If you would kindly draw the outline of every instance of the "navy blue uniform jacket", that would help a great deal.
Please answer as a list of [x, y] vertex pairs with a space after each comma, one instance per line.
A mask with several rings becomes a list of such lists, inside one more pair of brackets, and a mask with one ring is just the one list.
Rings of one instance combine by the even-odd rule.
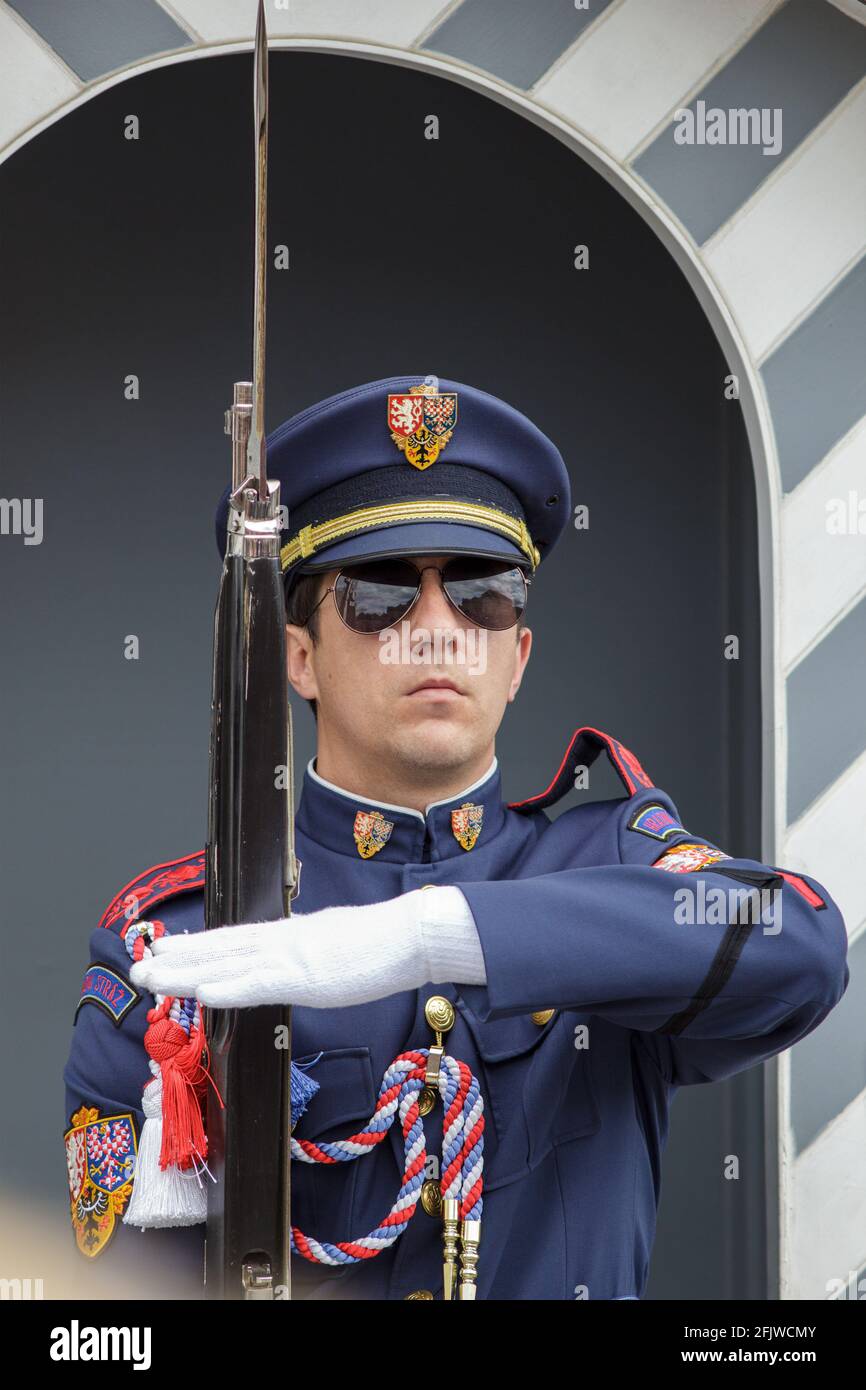
[[[418, 813], [364, 802], [306, 775], [296, 825], [302, 870], [297, 912], [380, 901], [429, 884], [458, 884], [469, 902], [483, 947], [487, 986], [433, 985], [368, 1004], [334, 1010], [294, 1009], [293, 1055], [321, 1085], [294, 1131], [298, 1138], [345, 1138], [373, 1114], [381, 1076], [395, 1055], [433, 1041], [423, 1005], [434, 992], [453, 999], [458, 1014], [445, 1048], [478, 1076], [486, 1108], [484, 1202], [478, 1288], [480, 1298], [557, 1300], [638, 1298], [644, 1293], [654, 1233], [669, 1107], [677, 1087], [724, 1079], [785, 1049], [816, 1027], [840, 999], [848, 983], [846, 927], [821, 884], [749, 859], [720, 858], [695, 871], [681, 845], [707, 842], [681, 826], [676, 807], [618, 742], [584, 730], [576, 736], [549, 791], [516, 809], [501, 801], [498, 769], [470, 797], [484, 808], [481, 834], [469, 852], [454, 837], [450, 815], [466, 794]], [[123, 903], [134, 890], [142, 920], [160, 919], [171, 934], [203, 929], [203, 855], [151, 869], [119, 894], [90, 939], [91, 962], [65, 1071], [66, 1129], [84, 1106], [101, 1116], [130, 1115], [137, 1136], [143, 1123], [142, 1088], [151, 1077], [142, 1041], [153, 996], [129, 994]], [[396, 1198], [402, 1172], [402, 1143], [396, 1123], [384, 1144], [360, 1161], [330, 1166], [293, 1164], [292, 1223], [319, 1240], [347, 1241], [373, 1230]], [[419, 1208], [394, 1248], [360, 1265], [330, 1270], [293, 1257], [294, 1297], [401, 1299], [422, 1288], [441, 1298], [441, 1223]], [[126, 1262], [147, 1246], [201, 1278], [204, 1227], [140, 1231], [117, 1218], [98, 1259]], [[574, 761], [586, 763], [604, 746], [625, 785], [625, 798], [581, 804], [551, 820], [543, 809], [572, 782]], [[776, 885], [771, 924], [705, 910], [712, 889], [739, 894]], [[360, 858], [352, 833], [356, 812], [380, 809], [394, 827], [387, 844], [370, 859]], [[441, 1150], [441, 1106], [424, 1119], [430, 1154]], [[673, 850], [675, 873], [652, 866]], [[534, 1022], [531, 1014], [553, 1010], [546, 1022]], [[689, 892], [699, 918], [689, 922]]]

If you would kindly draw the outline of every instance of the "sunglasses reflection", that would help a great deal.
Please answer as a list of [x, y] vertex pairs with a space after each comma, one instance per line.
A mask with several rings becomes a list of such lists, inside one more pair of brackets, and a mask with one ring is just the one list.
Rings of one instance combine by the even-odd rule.
[[477, 628], [492, 631], [503, 631], [518, 625], [526, 608], [528, 580], [520, 567], [483, 558], [460, 557], [447, 561], [441, 569], [437, 566], [418, 567], [405, 560], [382, 560], [344, 567], [331, 589], [340, 619], [353, 632], [365, 634], [380, 633], [394, 626], [414, 608], [422, 593], [422, 577], [427, 570], [432, 570], [450, 607], [465, 621]]

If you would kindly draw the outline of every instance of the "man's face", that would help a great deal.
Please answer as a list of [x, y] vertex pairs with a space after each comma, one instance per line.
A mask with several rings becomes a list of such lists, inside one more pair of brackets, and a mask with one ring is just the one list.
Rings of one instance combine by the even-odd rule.
[[409, 561], [421, 571], [421, 593], [407, 617], [381, 634], [361, 635], [345, 626], [327, 589], [335, 583], [337, 569], [320, 576], [317, 642], [313, 643], [306, 629], [287, 626], [289, 679], [301, 697], [317, 700], [318, 748], [351, 755], [360, 766], [379, 760], [396, 769], [454, 771], [490, 754], [507, 703], [516, 695], [530, 651], [532, 635], [527, 628], [492, 631], [477, 627], [452, 607], [444, 593], [439, 575], [449, 556], [409, 556]]

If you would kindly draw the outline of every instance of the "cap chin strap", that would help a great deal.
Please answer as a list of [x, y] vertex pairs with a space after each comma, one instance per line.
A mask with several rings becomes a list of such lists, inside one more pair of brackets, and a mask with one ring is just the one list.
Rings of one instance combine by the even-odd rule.
[[284, 572], [299, 560], [306, 559], [323, 547], [367, 529], [430, 520], [471, 524], [497, 532], [513, 542], [527, 558], [534, 570], [540, 562], [540, 553], [533, 543], [524, 521], [494, 507], [480, 503], [444, 498], [400, 501], [358, 509], [320, 524], [304, 526], [280, 551], [281, 566]]

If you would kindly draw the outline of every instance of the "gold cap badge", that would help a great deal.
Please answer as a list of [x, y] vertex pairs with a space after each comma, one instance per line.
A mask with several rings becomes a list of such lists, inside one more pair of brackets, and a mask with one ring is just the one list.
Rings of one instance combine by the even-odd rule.
[[433, 384], [423, 383], [411, 388], [409, 394], [388, 394], [387, 421], [393, 441], [405, 455], [407, 461], [421, 471], [434, 463], [440, 452], [450, 440], [456, 423], [457, 409], [457, 392], [440, 393]]

